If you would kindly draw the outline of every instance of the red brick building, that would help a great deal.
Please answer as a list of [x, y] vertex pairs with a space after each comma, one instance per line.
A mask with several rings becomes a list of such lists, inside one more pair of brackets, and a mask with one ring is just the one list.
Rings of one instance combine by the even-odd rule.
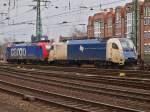
[[121, 37], [119, 36], [124, 37], [125, 35], [125, 23], [124, 25], [125, 17], [125, 7], [121, 6], [117, 6], [119, 7], [116, 7], [115, 12], [115, 36], [117, 37]]
[[94, 37], [94, 17], [93, 16], [89, 16], [88, 20], [87, 33], [89, 39]]
[[133, 9], [134, 11], [133, 4], [134, 3], [127, 3], [124, 7], [124, 24], [125, 28], [124, 26], [125, 33], [124, 31], [125, 35], [125, 37], [130, 38], [132, 38], [133, 33], [132, 35], [133, 27], [133, 25], [132, 27], [134, 19], [133, 14]]
[[[128, 3], [124, 6], [120, 6], [115, 8], [115, 12], [112, 8], [108, 11], [101, 12], [89, 17], [89, 21], [87, 29], [88, 29], [88, 38], [93, 38], [97, 37], [101, 38], [105, 38], [113, 36], [118, 37], [124, 37], [131, 38], [134, 40], [135, 40], [134, 33], [133, 35], [134, 28], [133, 24], [132, 24], [134, 20], [133, 12], [134, 8], [133, 7], [133, 3]], [[144, 2], [139, 2], [138, 7], [139, 8], [138, 15], [138, 37], [138, 52], [143, 55], [142, 56], [143, 59], [149, 57], [150, 57], [150, 1]]]
[[140, 9], [141, 10], [140, 23], [141, 29], [141, 33], [140, 31], [141, 35], [140, 33], [141, 39], [140, 43], [142, 50], [141, 48], [141, 53], [143, 57], [144, 58], [146, 58], [144, 59], [150, 62], [150, 57], [149, 59], [150, 53], [150, 0], [149, 2], [145, 2]]
[[109, 9], [109, 12], [107, 12], [107, 14], [105, 16], [106, 21], [105, 19], [106, 22], [105, 27], [105, 37], [111, 37], [115, 35], [115, 27], [114, 29], [115, 25], [115, 12], [113, 8]]
[[106, 33], [106, 29], [105, 31], [106, 25], [106, 17], [105, 19], [107, 12], [106, 14], [106, 10], [105, 12], [97, 13], [92, 17], [90, 15], [89, 19], [87, 31], [88, 31], [88, 38], [98, 38], [105, 37]]

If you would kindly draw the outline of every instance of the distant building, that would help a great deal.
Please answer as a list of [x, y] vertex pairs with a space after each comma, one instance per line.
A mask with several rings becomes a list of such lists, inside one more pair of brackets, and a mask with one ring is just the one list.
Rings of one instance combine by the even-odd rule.
[[145, 55], [143, 55], [145, 59], [145, 60], [149, 60], [150, 63], [150, 57], [149, 59], [150, 53], [150, 0], [149, 2], [145, 2], [141, 8], [140, 11], [141, 9], [141, 18], [140, 16], [141, 20], [141, 23], [140, 21], [141, 25], [141, 44], [142, 50], [141, 48], [141, 53]]
[[[87, 29], [88, 39], [98, 38], [117, 37], [125, 37], [130, 38], [134, 41], [135, 41], [134, 32], [133, 34], [134, 28], [133, 23], [135, 18], [134, 15], [134, 8], [133, 3], [128, 3], [124, 6], [119, 6], [114, 9], [104, 10], [103, 12], [99, 12], [89, 17], [89, 19]], [[145, 0], [145, 2], [139, 2], [138, 5], [138, 27], [138, 40], [137, 40], [139, 44], [138, 45], [138, 52], [143, 55], [142, 56], [143, 60], [146, 57], [150, 57], [150, 2], [149, 0]]]
[[94, 37], [94, 17], [92, 16], [91, 15], [88, 19], [87, 33], [89, 39]]
[[113, 8], [110, 8], [106, 15], [105, 16], [105, 22], [106, 20], [105, 27], [105, 37], [111, 37], [115, 35], [115, 27], [114, 29], [115, 25], [115, 13]]
[[119, 36], [124, 37], [125, 35], [125, 23], [124, 25], [125, 17], [125, 7], [121, 6], [117, 6], [119, 7], [116, 7], [115, 12], [115, 26], [114, 31], [115, 29], [115, 36], [117, 37], [121, 37]]

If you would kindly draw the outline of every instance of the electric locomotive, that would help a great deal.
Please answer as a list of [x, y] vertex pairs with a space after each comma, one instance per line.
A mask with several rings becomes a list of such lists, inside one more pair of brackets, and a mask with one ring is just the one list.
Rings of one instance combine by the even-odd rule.
[[[6, 50], [5, 57], [7, 61], [7, 62], [20, 63], [36, 63], [43, 62], [41, 63], [45, 62], [47, 63], [49, 55], [50, 46], [51, 44], [49, 40], [44, 38], [43, 36], [43, 39], [40, 41], [35, 41], [31, 40], [33, 41], [30, 43], [14, 43], [7, 47]], [[33, 39], [33, 37], [31, 38]]]
[[87, 64], [106, 65], [118, 64], [119, 65], [124, 65], [127, 63], [136, 63], [137, 59], [137, 55], [135, 47], [133, 43], [130, 39], [126, 38], [107, 38], [109, 39], [103, 38], [105, 39], [101, 39], [79, 40], [70, 40], [64, 43], [61, 42], [55, 43], [51, 46], [51, 48], [49, 56], [49, 62], [53, 63], [57, 62], [58, 63], [70, 63], [74, 64], [75, 63], [80, 65], [85, 63]]

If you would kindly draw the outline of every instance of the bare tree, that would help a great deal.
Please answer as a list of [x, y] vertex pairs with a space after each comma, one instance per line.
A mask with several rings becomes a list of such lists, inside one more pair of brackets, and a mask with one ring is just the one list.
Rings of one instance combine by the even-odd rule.
[[4, 38], [3, 40], [4, 44], [6, 44], [10, 43], [14, 41], [12, 38]]
[[71, 32], [71, 37], [79, 37], [80, 38], [88, 36], [87, 35], [86, 31], [81, 30], [77, 28], [74, 28]]

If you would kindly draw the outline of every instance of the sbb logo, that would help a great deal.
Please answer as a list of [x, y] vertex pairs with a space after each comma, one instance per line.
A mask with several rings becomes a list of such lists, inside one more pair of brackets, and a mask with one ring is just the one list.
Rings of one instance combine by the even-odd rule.
[[26, 49], [24, 48], [12, 48], [11, 51], [11, 56], [20, 56], [21, 57], [26, 56]]

